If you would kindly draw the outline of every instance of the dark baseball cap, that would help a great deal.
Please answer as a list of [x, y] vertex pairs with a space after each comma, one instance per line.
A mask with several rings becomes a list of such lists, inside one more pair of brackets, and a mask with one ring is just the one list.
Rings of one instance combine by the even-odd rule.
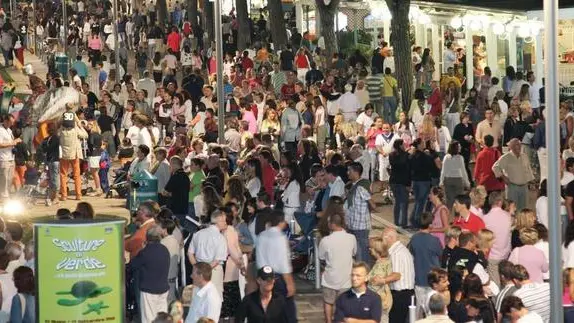
[[264, 266], [258, 270], [257, 273], [257, 277], [263, 280], [270, 280], [274, 279], [275, 275], [274, 271], [273, 270], [270, 266]]

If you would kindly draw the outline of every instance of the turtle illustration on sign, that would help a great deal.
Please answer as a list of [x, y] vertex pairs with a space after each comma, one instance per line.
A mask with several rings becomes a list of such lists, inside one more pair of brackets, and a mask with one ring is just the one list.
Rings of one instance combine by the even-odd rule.
[[64, 291], [56, 292], [56, 295], [70, 295], [75, 298], [71, 299], [61, 298], [57, 300], [57, 303], [62, 306], [75, 306], [81, 304], [89, 298], [95, 298], [108, 293], [112, 291], [112, 289], [108, 287], [98, 287], [97, 284], [91, 281], [81, 281], [74, 283], [70, 291]]

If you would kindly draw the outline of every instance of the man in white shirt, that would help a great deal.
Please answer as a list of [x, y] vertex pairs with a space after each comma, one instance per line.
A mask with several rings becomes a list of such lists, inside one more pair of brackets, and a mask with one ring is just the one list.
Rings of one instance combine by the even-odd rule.
[[137, 87], [136, 87], [138, 91], [142, 90], [146, 90], [147, 94], [147, 98], [146, 99], [148, 103], [148, 104], [151, 108], [153, 111], [153, 103], [152, 101], [156, 94], [156, 89], [157, 87], [155, 81], [151, 78], [150, 77], [150, 72], [146, 70], [143, 74], [144, 77], [142, 79], [138, 80]]
[[537, 83], [535, 81], [535, 77], [534, 73], [531, 71], [527, 73], [527, 79], [529, 86], [529, 96], [530, 102], [532, 109], [536, 110], [539, 109], [540, 105], [540, 90], [541, 86]]
[[516, 74], [516, 78], [513, 84], [509, 93], [509, 97], [512, 98], [519, 94], [520, 92], [520, 90], [524, 84], [529, 84], [523, 78], [525, 77], [524, 76], [522, 72], [517, 72]]
[[135, 25], [133, 22], [131, 17], [127, 19], [126, 26], [127, 47], [130, 51], [134, 45], [133, 41]]
[[500, 313], [501, 314], [506, 317], [512, 322], [523, 323], [542, 323], [545, 321], [543, 319], [537, 312], [531, 311], [525, 306], [523, 302], [519, 297], [513, 296], [507, 296], [502, 302]]
[[168, 304], [177, 299], [176, 281], [179, 267], [178, 267], [180, 255], [180, 244], [173, 234], [176, 226], [174, 221], [170, 219], [164, 219], [159, 222], [163, 231], [162, 236], [161, 244], [165, 246], [168, 250], [170, 255], [170, 263], [168, 275], [168, 283], [170, 288], [168, 294], [167, 298]]
[[333, 314], [333, 306], [338, 296], [351, 287], [351, 274], [353, 263], [353, 258], [357, 250], [357, 246], [355, 236], [346, 232], [343, 228], [344, 224], [344, 214], [335, 213], [328, 216], [328, 223], [331, 234], [325, 237], [320, 241], [318, 253], [320, 259], [326, 262], [326, 268], [322, 275], [321, 282], [323, 289], [323, 299], [326, 322], [331, 323], [331, 319]]
[[328, 165], [325, 169], [326, 173], [326, 177], [329, 183], [330, 188], [329, 193], [329, 197], [335, 196], [344, 197], [345, 195], [345, 184], [341, 178], [338, 174], [338, 170], [336, 166]]
[[13, 147], [22, 141], [20, 138], [14, 139], [11, 129], [14, 123], [14, 115], [8, 114], [3, 117], [2, 124], [0, 127], [0, 198], [8, 198], [10, 185], [13, 177], [15, 167]]
[[360, 102], [358, 98], [355, 94], [351, 92], [352, 90], [352, 84], [345, 84], [345, 92], [338, 100], [338, 105], [340, 109], [344, 116], [346, 122], [350, 122], [356, 120], [357, 116], [357, 112], [360, 108]]
[[443, 62], [444, 60], [443, 69], [443, 73], [447, 72], [448, 68], [454, 68], [454, 66], [457, 60], [457, 56], [453, 49], [454, 48], [454, 44], [452, 42], [448, 42], [446, 45], [447, 48], [444, 52], [444, 57]]
[[[503, 91], [503, 90], [500, 84], [500, 79], [496, 77], [492, 77], [492, 86], [489, 88], [487, 96], [487, 100], [488, 100], [487, 104], [490, 106], [493, 102], [496, 97], [496, 95], [499, 91]], [[502, 122], [506, 121], [501, 119], [501, 123]]]
[[221, 298], [223, 295], [223, 278], [224, 274], [222, 265], [227, 259], [228, 252], [227, 247], [227, 241], [221, 232], [227, 228], [226, 218], [224, 213], [219, 210], [215, 210], [211, 215], [211, 225], [208, 227], [199, 231], [193, 235], [191, 243], [189, 247], [188, 254], [190, 262], [193, 266], [201, 262], [209, 264], [212, 270], [211, 280], [219, 292]]
[[195, 264], [194, 264], [192, 273], [193, 285], [194, 285], [193, 294], [188, 314], [185, 320], [185, 323], [196, 323], [201, 317], [206, 317], [216, 322], [219, 321], [222, 303], [222, 298], [217, 289], [211, 281], [212, 275], [212, 266], [208, 263], [200, 262]]
[[[513, 281], [518, 289], [514, 292], [513, 296], [519, 297], [525, 307], [531, 312], [535, 312], [540, 315], [545, 322], [550, 322], [550, 289], [548, 283], [533, 283], [530, 279], [527, 269], [521, 265], [515, 265], [513, 271]], [[501, 312], [504, 312], [504, 300], [501, 308]]]

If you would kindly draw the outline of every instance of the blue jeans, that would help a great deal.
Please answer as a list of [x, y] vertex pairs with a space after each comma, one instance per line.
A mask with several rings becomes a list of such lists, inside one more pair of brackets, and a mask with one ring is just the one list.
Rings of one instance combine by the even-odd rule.
[[383, 116], [384, 120], [393, 124], [397, 122], [396, 117], [396, 112], [398, 104], [397, 99], [393, 96], [391, 97], [383, 97], [383, 111], [384, 115]]
[[408, 195], [407, 186], [400, 184], [389, 184], [395, 200], [393, 211], [394, 215], [394, 222], [396, 226], [406, 227], [408, 224]]
[[369, 230], [349, 230], [349, 232], [355, 236], [357, 243], [357, 251], [355, 259], [358, 262], [362, 261], [371, 264], [371, 259], [369, 251]]
[[413, 210], [411, 214], [411, 224], [415, 227], [419, 227], [420, 223], [420, 218], [428, 199], [429, 193], [430, 193], [431, 183], [430, 181], [413, 181], [412, 184], [413, 188], [414, 200], [414, 206]]
[[110, 187], [109, 182], [108, 174], [109, 170], [109, 168], [104, 168], [106, 169], [99, 169], [98, 172], [98, 176], [99, 174], [101, 188], [104, 193], [106, 193], [108, 192]]

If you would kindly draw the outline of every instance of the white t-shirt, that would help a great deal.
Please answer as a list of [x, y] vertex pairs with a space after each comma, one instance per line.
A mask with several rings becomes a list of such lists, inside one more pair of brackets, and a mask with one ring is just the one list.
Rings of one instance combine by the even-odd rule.
[[246, 187], [252, 198], [256, 198], [261, 188], [261, 182], [258, 177], [254, 177], [247, 182]]
[[531, 312], [533, 311], [529, 312], [525, 315], [519, 319], [518, 318], [517, 323], [542, 323], [544, 322], [541, 316], [535, 312]]
[[[13, 143], [14, 139], [11, 129], [7, 129], [3, 126], [0, 126], [0, 144], [8, 144]], [[4, 148], [0, 148], [0, 161], [13, 161], [14, 159], [14, 155], [12, 151], [13, 147], [12, 146]]]
[[363, 113], [360, 113], [356, 120], [357, 123], [363, 126], [364, 134], [366, 134], [369, 129], [374, 122], [374, 119], [378, 116], [374, 111], [371, 116], [368, 116], [365, 112], [361, 112]]

